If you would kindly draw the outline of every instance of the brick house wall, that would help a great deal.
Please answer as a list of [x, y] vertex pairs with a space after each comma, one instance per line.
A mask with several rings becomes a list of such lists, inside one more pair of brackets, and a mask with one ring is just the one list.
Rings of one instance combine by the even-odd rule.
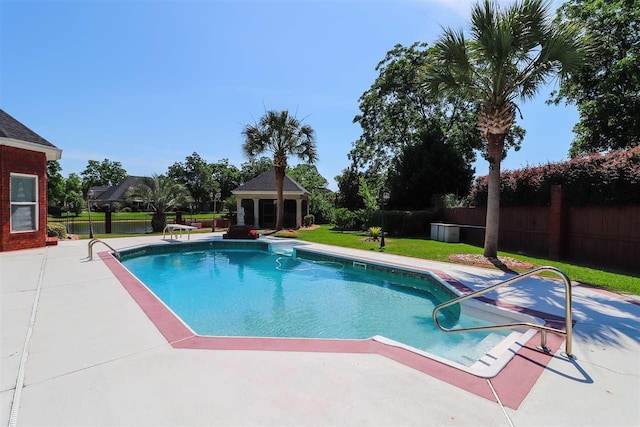
[[[46, 153], [13, 147], [0, 144], [0, 251], [34, 248], [45, 246], [46, 236], [47, 208], [47, 162]], [[38, 230], [31, 232], [20, 232], [12, 233], [10, 221], [11, 212], [10, 197], [10, 178], [12, 173], [17, 173], [37, 176], [38, 188]]]

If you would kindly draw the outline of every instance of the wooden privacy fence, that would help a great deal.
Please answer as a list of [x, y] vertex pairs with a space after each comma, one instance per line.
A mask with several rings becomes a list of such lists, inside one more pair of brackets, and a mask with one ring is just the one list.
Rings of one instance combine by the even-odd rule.
[[[625, 270], [636, 274], [640, 273], [640, 206], [606, 207], [587, 206], [583, 207], [565, 207], [561, 189], [554, 189], [551, 206], [545, 207], [501, 207], [500, 214], [499, 250], [564, 260], [598, 266]], [[451, 208], [443, 210], [443, 222], [484, 227], [485, 223], [486, 208]], [[484, 228], [461, 227], [460, 238], [462, 242], [480, 246], [484, 245]]]
[[[500, 250], [508, 250], [512, 252], [520, 252], [544, 257], [548, 256], [548, 208], [544, 207], [529, 208], [525, 207], [506, 207], [500, 209], [500, 221], [499, 244]], [[460, 234], [460, 241], [482, 247], [484, 243], [486, 208], [455, 208], [444, 210], [444, 217], [443, 222], [475, 226], [480, 228], [461, 227]]]

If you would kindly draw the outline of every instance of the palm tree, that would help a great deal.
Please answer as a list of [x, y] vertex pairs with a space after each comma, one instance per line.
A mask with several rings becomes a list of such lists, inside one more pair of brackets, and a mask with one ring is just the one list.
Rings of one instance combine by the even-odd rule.
[[486, 141], [485, 157], [489, 163], [488, 195], [484, 255], [496, 258], [499, 224], [500, 186], [500, 164], [505, 155], [505, 140], [515, 122], [515, 114], [518, 109], [517, 100], [531, 99], [548, 79], [558, 77], [563, 78], [579, 69], [584, 57], [584, 47], [579, 36], [581, 28], [570, 24], [553, 25], [550, 16], [550, 3], [542, 0], [521, 0], [502, 10], [495, 1], [486, 0], [473, 6], [471, 20], [471, 36], [468, 41], [462, 32], [446, 28], [434, 48], [437, 60], [425, 70], [426, 86], [435, 93], [458, 96], [468, 96], [478, 102], [478, 128]]
[[317, 160], [315, 132], [309, 125], [304, 125], [294, 116], [290, 115], [287, 110], [279, 111], [266, 111], [257, 124], [251, 125], [246, 125], [242, 132], [244, 139], [242, 150], [249, 159], [253, 159], [258, 155], [268, 151], [273, 153], [273, 159], [277, 191], [277, 213], [276, 230], [283, 229], [284, 208], [283, 185], [286, 171], [288, 156], [293, 155], [306, 162], [313, 163]]
[[130, 201], [135, 201], [145, 203], [154, 211], [151, 223], [153, 232], [163, 231], [166, 225], [166, 212], [170, 209], [189, 201], [188, 191], [185, 186], [164, 175], [153, 175], [151, 178], [147, 177], [142, 178], [138, 184], [128, 189], [126, 193], [126, 199]]

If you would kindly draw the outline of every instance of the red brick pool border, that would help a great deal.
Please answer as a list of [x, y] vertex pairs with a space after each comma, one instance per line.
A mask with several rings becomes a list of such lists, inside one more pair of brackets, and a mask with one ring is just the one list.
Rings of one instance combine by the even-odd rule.
[[[482, 378], [405, 349], [381, 343], [373, 340], [269, 338], [199, 336], [189, 328], [150, 291], [141, 283], [118, 261], [107, 252], [101, 252], [99, 256], [169, 343], [176, 349], [283, 351], [300, 352], [359, 353], [379, 354], [445, 382], [495, 402], [496, 400], [486, 378]], [[513, 409], [517, 409], [530, 391], [564, 340], [560, 336], [549, 334], [547, 343], [553, 352], [549, 355], [535, 349], [540, 337], [537, 333], [515, 354], [513, 359], [494, 377], [489, 380], [503, 404]], [[548, 323], [555, 324], [564, 320], [559, 317], [483, 298], [485, 302], [527, 313], [545, 319]], [[472, 290], [440, 270], [429, 270], [434, 274], [464, 293]], [[399, 266], [408, 267], [397, 263], [390, 263]]]

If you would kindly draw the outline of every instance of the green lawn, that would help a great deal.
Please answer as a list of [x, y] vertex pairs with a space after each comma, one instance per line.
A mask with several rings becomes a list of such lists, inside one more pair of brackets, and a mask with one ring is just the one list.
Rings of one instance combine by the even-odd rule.
[[[499, 256], [506, 256], [530, 262], [536, 266], [553, 266], [565, 272], [572, 280], [620, 293], [640, 295], [640, 277], [616, 273], [589, 267], [563, 262], [525, 256], [507, 252], [499, 252]], [[444, 243], [431, 240], [415, 238], [394, 238], [386, 238], [385, 252], [387, 253], [437, 261], [450, 262], [449, 255], [460, 253], [482, 254], [482, 248], [461, 243]], [[373, 242], [365, 241], [367, 234], [363, 232], [343, 232], [334, 231], [328, 226], [323, 226], [313, 230], [299, 230], [299, 240], [365, 250], [379, 250], [379, 242]]]

